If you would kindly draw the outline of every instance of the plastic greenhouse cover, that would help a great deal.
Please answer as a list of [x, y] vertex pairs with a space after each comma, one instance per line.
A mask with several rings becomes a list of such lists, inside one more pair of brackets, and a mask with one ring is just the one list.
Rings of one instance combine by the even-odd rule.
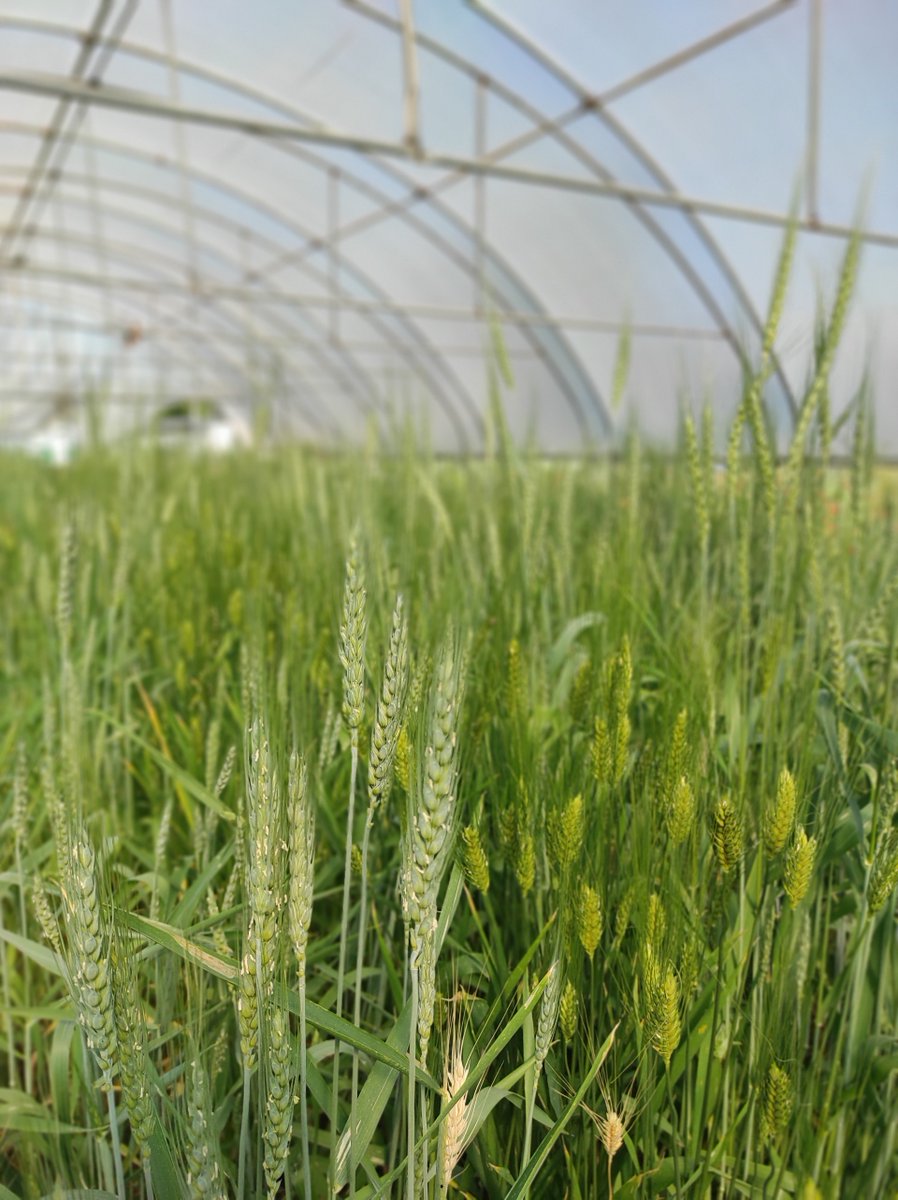
[[[816, 312], [832, 298], [847, 235], [857, 222], [866, 236], [855, 302], [830, 384], [835, 416], [853, 402], [866, 376], [872, 388], [879, 454], [898, 457], [898, 416], [890, 394], [898, 368], [898, 131], [894, 69], [898, 49], [898, 7], [878, 0], [634, 0], [626, 5], [577, 0], [272, 0], [253, 6], [234, 0], [208, 5], [155, 0], [0, 0], [0, 343], [6, 367], [0, 387], [0, 440], [58, 417], [59, 398], [109, 397], [109, 429], [130, 429], [166, 400], [215, 394], [244, 413], [265, 402], [280, 433], [327, 442], [363, 437], [366, 424], [404, 410], [422, 414], [438, 449], [477, 452], [482, 445], [492, 324], [501, 328], [516, 381], [506, 400], [512, 429], [553, 454], [618, 443], [633, 419], [661, 444], [676, 437], [681, 407], [713, 402], [720, 441], [738, 400], [745, 363], [756, 360], [785, 219], [794, 205], [799, 222], [796, 257], [765, 400], [781, 446], [785, 446], [812, 362]], [[630, 370], [621, 397], [612, 385], [623, 329], [630, 340]]]

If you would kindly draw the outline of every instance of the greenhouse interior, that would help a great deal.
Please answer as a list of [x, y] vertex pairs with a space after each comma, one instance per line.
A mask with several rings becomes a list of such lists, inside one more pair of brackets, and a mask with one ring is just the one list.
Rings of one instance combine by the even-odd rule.
[[624, 6], [590, 0], [266, 0], [0, 0], [0, 1200], [322, 1200], [593, 1200], [637, 1198], [872, 1200], [898, 1195], [898, 273], [898, 7], [875, 0], [635, 0]]

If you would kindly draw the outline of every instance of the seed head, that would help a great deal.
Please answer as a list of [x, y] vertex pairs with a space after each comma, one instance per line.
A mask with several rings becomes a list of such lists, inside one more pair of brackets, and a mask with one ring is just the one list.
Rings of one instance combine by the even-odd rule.
[[678, 845], [686, 840], [693, 826], [695, 811], [695, 799], [693, 791], [686, 777], [682, 775], [674, 786], [665, 815], [668, 832], [672, 843]]
[[815, 863], [817, 846], [816, 838], [808, 838], [803, 828], [799, 828], [787, 855], [784, 869], [783, 884], [792, 909], [796, 908], [807, 893], [813, 873]]
[[737, 867], [743, 855], [743, 833], [740, 819], [728, 796], [723, 796], [715, 807], [713, 818], [712, 840], [716, 857], [720, 866], [724, 873], [729, 873]]
[[881, 910], [898, 883], [898, 831], [889, 828], [888, 833], [880, 838], [875, 853], [868, 889], [868, 902], [871, 913], [875, 913]]
[[402, 597], [398, 596], [393, 614], [390, 641], [385, 662], [381, 693], [378, 701], [372, 733], [368, 767], [368, 784], [369, 806], [374, 807], [387, 801], [391, 788], [400, 730], [400, 724], [408, 680], [408, 659], [406, 625], [404, 617]]
[[254, 1070], [258, 1061], [259, 1033], [259, 1015], [256, 982], [256, 967], [254, 955], [248, 950], [244, 955], [237, 978], [237, 1001], [240, 1049], [244, 1070], [250, 1072]]
[[576, 1034], [578, 1011], [578, 998], [577, 991], [573, 983], [568, 979], [561, 996], [559, 1012], [559, 1022], [565, 1042], [572, 1042]]
[[535, 1061], [537, 1073], [539, 1073], [548, 1054], [554, 1035], [559, 1013], [561, 989], [561, 977], [560, 964], [556, 961], [550, 969], [549, 977], [542, 995], [539, 1009], [535, 1041]]
[[601, 900], [596, 889], [584, 882], [580, 888], [577, 912], [577, 932], [580, 942], [591, 960], [601, 938], [603, 927], [603, 914]]
[[262, 1135], [265, 1148], [263, 1164], [267, 1188], [268, 1200], [275, 1200], [286, 1165], [292, 1129], [294, 1100], [293, 1093], [292, 1047], [288, 1020], [283, 1010], [277, 1006], [272, 1011], [268, 1025], [268, 1054], [267, 1095]]
[[773, 1061], [768, 1069], [763, 1092], [763, 1127], [766, 1138], [772, 1139], [786, 1128], [790, 1117], [793, 1103], [792, 1085], [789, 1074]]
[[305, 969], [306, 950], [311, 922], [314, 885], [315, 819], [308, 797], [306, 762], [294, 751], [290, 761], [288, 789], [289, 823], [289, 868], [288, 923], [291, 941], [297, 960], [298, 971], [301, 976]]
[[536, 872], [536, 852], [535, 843], [532, 833], [526, 829], [519, 829], [516, 836], [515, 859], [514, 866], [516, 879], [524, 895], [527, 895], [534, 885]]
[[489, 890], [490, 878], [488, 859], [482, 843], [479, 831], [475, 826], [467, 826], [462, 830], [463, 854], [465, 872], [471, 886], [484, 893]]
[[584, 831], [584, 809], [582, 797], [579, 793], [564, 805], [556, 808], [550, 813], [548, 824], [548, 849], [553, 862], [559, 871], [566, 871], [577, 860], [582, 846]]
[[793, 830], [796, 808], [796, 790], [794, 778], [788, 769], [784, 767], [779, 776], [775, 800], [768, 808], [764, 818], [763, 829], [764, 844], [767, 854], [772, 857], [780, 853], [785, 846]]
[[357, 738], [363, 715], [364, 683], [364, 659], [367, 628], [366, 613], [366, 591], [357, 540], [354, 534], [346, 567], [342, 622], [340, 628], [339, 656], [343, 671], [343, 716], [352, 735]]
[[652, 1044], [663, 1060], [665, 1065], [669, 1065], [670, 1059], [680, 1040], [681, 1028], [679, 1009], [679, 986], [672, 965], [668, 964], [659, 988], [656, 992], [653, 1005], [652, 1024], [653, 1029]]
[[398, 736], [395, 761], [395, 775], [404, 791], [408, 793], [410, 784], [411, 758], [411, 745], [407, 727], [403, 726], [400, 731]]

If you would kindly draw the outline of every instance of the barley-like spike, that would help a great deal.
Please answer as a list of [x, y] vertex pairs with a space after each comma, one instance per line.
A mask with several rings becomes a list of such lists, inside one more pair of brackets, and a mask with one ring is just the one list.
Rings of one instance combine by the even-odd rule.
[[602, 905], [598, 891], [584, 881], [580, 887], [577, 911], [577, 935], [585, 951], [591, 960], [602, 937], [604, 919]]
[[768, 855], [772, 857], [780, 853], [785, 846], [793, 830], [796, 810], [796, 788], [793, 776], [787, 768], [783, 768], [778, 779], [775, 801], [766, 810], [763, 825], [763, 835], [765, 849]]
[[667, 931], [667, 914], [660, 896], [656, 893], [652, 893], [649, 897], [645, 933], [645, 941], [646, 945], [653, 948], [657, 954], [663, 947]]
[[593, 686], [593, 672], [592, 663], [587, 657], [579, 666], [572, 682], [568, 704], [569, 709], [573, 722], [578, 725], [586, 724], [588, 717]]
[[522, 892], [525, 896], [534, 888], [536, 873], [536, 849], [535, 840], [531, 832], [527, 829], [518, 829], [515, 841], [515, 854], [514, 863], [515, 877]]
[[665, 1065], [669, 1065], [670, 1059], [680, 1040], [681, 1030], [679, 1007], [679, 985], [672, 965], [668, 964], [659, 987], [655, 992], [651, 1025], [653, 1030], [652, 1045], [664, 1061]]
[[723, 796], [715, 807], [713, 818], [712, 839], [715, 853], [719, 864], [724, 873], [732, 872], [738, 865], [741, 860], [743, 851], [743, 835], [741, 822], [738, 814], [728, 796]]
[[804, 829], [799, 827], [792, 845], [787, 854], [784, 869], [783, 884], [792, 909], [796, 908], [808, 891], [813, 873], [816, 858], [817, 842], [815, 837], [808, 838]]
[[591, 757], [593, 774], [598, 784], [606, 784], [611, 782], [613, 774], [613, 758], [611, 737], [606, 720], [601, 717], [596, 717], [594, 732], [591, 749]]
[[463, 844], [463, 859], [466, 875], [471, 886], [484, 893], [488, 892], [490, 881], [489, 864], [479, 831], [476, 826], [466, 826], [462, 831], [461, 836]]
[[554, 866], [561, 872], [565, 872], [576, 862], [583, 844], [584, 828], [584, 808], [582, 795], [578, 794], [562, 805], [552, 810], [547, 823], [548, 845], [549, 854]]
[[411, 744], [407, 727], [403, 725], [398, 735], [395, 760], [395, 776], [403, 790], [409, 793], [412, 764], [411, 759]]
[[891, 828], [885, 835], [880, 837], [875, 854], [868, 887], [868, 903], [871, 914], [881, 910], [898, 883], [898, 832]]
[[762, 1121], [763, 1131], [768, 1140], [774, 1138], [786, 1128], [790, 1119], [793, 1101], [792, 1086], [788, 1073], [775, 1062], [770, 1064], [764, 1084]]
[[561, 995], [559, 1011], [559, 1022], [564, 1039], [566, 1043], [572, 1042], [576, 1034], [578, 1011], [578, 1000], [577, 989], [569, 979]]
[[678, 845], [685, 841], [693, 827], [695, 814], [695, 797], [691, 786], [685, 776], [681, 776], [674, 786], [665, 815], [666, 824], [671, 841], [674, 845]]
[[663, 768], [663, 775], [659, 784], [660, 790], [665, 797], [671, 796], [675, 787], [681, 778], [687, 773], [689, 753], [688, 730], [688, 712], [683, 708], [676, 717], [668, 746]]
[[624, 893], [615, 911], [613, 947], [618, 948], [622, 942], [629, 926], [634, 896], [633, 890], [630, 886]]

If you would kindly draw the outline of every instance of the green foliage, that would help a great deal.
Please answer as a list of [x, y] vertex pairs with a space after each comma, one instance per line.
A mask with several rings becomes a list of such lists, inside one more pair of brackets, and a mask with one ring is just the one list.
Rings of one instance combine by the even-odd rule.
[[[64, 473], [9, 457], [0, 473], [0, 889], [1, 1192], [28, 1198], [80, 1190], [125, 1195], [234, 1195], [240, 1159], [246, 1194], [293, 1197], [400, 1186], [409, 1173], [419, 1195], [645, 1195], [892, 1195], [898, 1186], [894, 1144], [897, 832], [894, 482], [859, 459], [845, 479], [793, 450], [784, 475], [772, 459], [756, 380], [740, 415], [762, 460], [746, 470], [739, 435], [729, 439], [732, 479], [716, 477], [691, 422], [682, 455], [660, 459], [631, 440], [625, 461], [549, 463], [509, 451], [484, 462], [380, 454], [320, 456], [300, 449], [214, 461], [90, 454]], [[798, 430], [808, 443], [834, 351], [828, 340]], [[850, 256], [826, 338], [840, 331], [855, 263]], [[368, 804], [350, 807], [355, 769]]]

